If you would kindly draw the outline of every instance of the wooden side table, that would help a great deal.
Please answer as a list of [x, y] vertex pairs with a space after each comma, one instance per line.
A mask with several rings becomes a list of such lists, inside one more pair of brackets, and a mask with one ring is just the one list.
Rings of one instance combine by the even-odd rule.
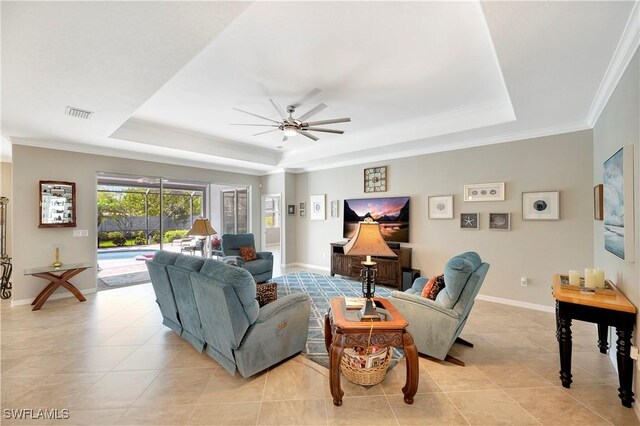
[[371, 343], [383, 347], [398, 347], [403, 348], [406, 358], [406, 382], [403, 388], [404, 400], [407, 404], [412, 404], [418, 387], [419, 372], [417, 351], [412, 336], [406, 329], [408, 322], [402, 317], [389, 300], [381, 298], [374, 298], [377, 307], [384, 309], [389, 313], [390, 319], [383, 321], [368, 322], [353, 320], [347, 311], [345, 299], [341, 297], [332, 299], [329, 311], [325, 317], [325, 344], [329, 353], [330, 387], [334, 405], [341, 406], [343, 393], [340, 383], [340, 363], [345, 347], [366, 347], [371, 334]]
[[66, 264], [57, 268], [50, 266], [27, 269], [24, 271], [24, 275], [30, 275], [50, 281], [48, 285], [41, 291], [31, 304], [34, 305], [32, 311], [39, 310], [51, 295], [61, 286], [65, 288], [69, 291], [81, 302], [86, 300], [80, 291], [72, 284], [68, 280], [87, 269], [92, 268], [94, 264], [88, 263], [80, 264]]
[[596, 323], [598, 327], [598, 346], [601, 353], [605, 353], [608, 347], [607, 336], [607, 330], [608, 326], [616, 327], [617, 338], [617, 359], [619, 382], [619, 395], [623, 406], [631, 408], [634, 401], [632, 388], [633, 374], [633, 362], [630, 357], [631, 341], [636, 315], [636, 308], [614, 285], [615, 295], [597, 294], [585, 294], [576, 290], [572, 290], [562, 286], [560, 275], [556, 274], [553, 278], [552, 294], [556, 300], [556, 317], [557, 325], [556, 336], [559, 344], [561, 369], [560, 376], [563, 387], [569, 388], [572, 382], [571, 366], [572, 350], [572, 339], [571, 324], [573, 319]]

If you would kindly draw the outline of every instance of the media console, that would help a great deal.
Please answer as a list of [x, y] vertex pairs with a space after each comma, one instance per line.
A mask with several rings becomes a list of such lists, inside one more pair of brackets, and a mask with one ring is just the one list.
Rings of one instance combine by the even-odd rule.
[[[390, 244], [390, 247], [397, 256], [397, 258], [385, 257], [371, 257], [377, 264], [376, 283], [394, 287], [402, 291], [403, 270], [411, 270], [411, 248], [405, 248]], [[361, 262], [365, 260], [365, 256], [350, 256], [344, 254], [344, 246], [348, 243], [344, 242], [331, 243], [331, 276], [338, 275], [354, 278], [359, 278], [362, 267]]]

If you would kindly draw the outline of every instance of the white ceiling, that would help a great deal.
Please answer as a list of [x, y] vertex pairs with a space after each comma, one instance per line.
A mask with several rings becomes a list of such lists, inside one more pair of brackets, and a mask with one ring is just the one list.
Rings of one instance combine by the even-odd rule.
[[[2, 2], [2, 135], [16, 143], [262, 174], [281, 169], [306, 170], [360, 163], [589, 128], [613, 88], [629, 54], [638, 48], [638, 2], [466, 2], [130, 2]], [[277, 120], [279, 116], [268, 100], [270, 95], [285, 107], [315, 88], [323, 91], [298, 109], [298, 116], [321, 102], [329, 106], [308, 121], [351, 116], [352, 122], [324, 126], [344, 130], [344, 135], [317, 133], [318, 143], [301, 136], [282, 142], [281, 131], [251, 137], [267, 127], [233, 126], [229, 123], [271, 124], [233, 109], [239, 108]], [[92, 118], [85, 121], [64, 116], [67, 104], [95, 112]]]

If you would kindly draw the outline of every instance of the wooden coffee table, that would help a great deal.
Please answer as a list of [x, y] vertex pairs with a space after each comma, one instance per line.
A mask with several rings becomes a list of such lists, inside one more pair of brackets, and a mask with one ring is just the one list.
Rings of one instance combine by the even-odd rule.
[[406, 358], [406, 382], [403, 388], [404, 400], [407, 404], [412, 404], [418, 387], [419, 372], [417, 351], [412, 336], [406, 329], [408, 323], [395, 308], [388, 299], [374, 298], [377, 307], [384, 309], [389, 313], [390, 318], [385, 321], [360, 321], [355, 319], [352, 311], [346, 308], [345, 298], [341, 297], [332, 299], [330, 308], [325, 317], [325, 344], [329, 353], [330, 387], [334, 405], [341, 406], [343, 393], [340, 383], [340, 363], [345, 347], [366, 347], [371, 333], [371, 343], [384, 347], [396, 347], [403, 348]]

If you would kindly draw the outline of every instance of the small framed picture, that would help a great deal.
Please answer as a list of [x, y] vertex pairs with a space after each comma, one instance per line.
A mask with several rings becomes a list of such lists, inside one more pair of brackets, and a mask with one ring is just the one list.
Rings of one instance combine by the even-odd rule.
[[301, 217], [305, 217], [306, 215], [305, 209], [299, 209], [300, 218]]
[[464, 185], [464, 201], [505, 201], [505, 186], [504, 182], [499, 182], [497, 183], [474, 184]]
[[432, 196], [428, 197], [428, 215], [429, 219], [453, 219], [453, 195], [448, 195], [446, 196]]
[[594, 186], [594, 219], [601, 221], [603, 220], [603, 183], [598, 185]]
[[313, 220], [326, 220], [325, 194], [321, 194], [319, 195], [310, 195], [310, 202], [311, 208], [310, 219]]
[[305, 203], [306, 202], [302, 202], [300, 203], [299, 204], [299, 209], [302, 210], [306, 208]]
[[332, 200], [331, 202], [330, 209], [331, 209], [330, 213], [332, 218], [337, 218], [338, 216], [338, 209], [339, 201], [337, 200]]
[[462, 229], [479, 230], [479, 213], [460, 213], [460, 228]]
[[489, 230], [497, 230], [510, 231], [510, 213], [489, 213]]
[[560, 216], [559, 211], [559, 191], [547, 191], [543, 192], [522, 192], [522, 215], [523, 220], [559, 220]]
[[287, 215], [295, 215], [295, 205], [287, 205]]

